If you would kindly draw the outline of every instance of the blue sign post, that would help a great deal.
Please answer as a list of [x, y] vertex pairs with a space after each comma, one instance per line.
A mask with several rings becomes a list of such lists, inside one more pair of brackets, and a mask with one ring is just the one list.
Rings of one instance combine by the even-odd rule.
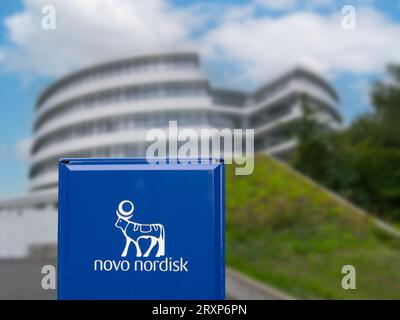
[[225, 299], [225, 293], [225, 226], [224, 165], [222, 161], [192, 164], [149, 164], [145, 159], [62, 159], [59, 164], [58, 293], [58, 299]]

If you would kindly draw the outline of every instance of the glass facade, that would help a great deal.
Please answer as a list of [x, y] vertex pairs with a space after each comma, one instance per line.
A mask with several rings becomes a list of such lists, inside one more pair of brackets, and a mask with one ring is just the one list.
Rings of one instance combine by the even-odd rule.
[[[200, 68], [199, 57], [194, 53], [171, 54], [147, 56], [112, 62], [82, 70], [64, 78], [48, 88], [38, 100], [37, 109], [38, 114], [34, 125], [35, 139], [32, 148], [33, 162], [29, 174], [35, 190], [56, 186], [56, 181], [49, 181], [41, 178], [56, 172], [58, 158], [64, 157], [133, 157], [145, 155], [147, 145], [145, 141], [126, 142], [126, 137], [134, 136], [136, 132], [154, 128], [168, 127], [168, 121], [177, 121], [180, 128], [186, 127], [244, 129], [249, 128], [256, 129], [255, 149], [264, 151], [283, 144], [292, 138], [279, 122], [291, 116], [296, 117], [301, 95], [305, 93], [310, 97], [310, 105], [317, 110], [321, 117], [333, 123], [340, 123], [340, 117], [336, 109], [338, 98], [333, 88], [319, 76], [303, 69], [296, 69], [252, 92], [245, 92], [213, 88], [204, 77]], [[191, 70], [198, 75], [197, 80], [192, 78], [185, 80], [170, 79], [131, 84], [128, 77], [123, 85], [109, 88], [102, 86], [88, 94], [76, 95], [69, 93], [69, 97], [52, 104], [52, 98], [72, 88], [78, 88], [84, 84], [124, 75], [150, 73], [167, 75], [173, 69], [175, 74], [182, 71], [182, 77], [186, 76], [186, 71]], [[99, 111], [122, 105], [124, 112], [108, 113], [108, 116], [98, 115]], [[103, 144], [103, 138], [108, 138], [113, 143]], [[328, 103], [318, 92], [330, 97]], [[157, 109], [151, 110], [153, 101], [157, 103]], [[125, 139], [117, 140], [125, 133]], [[187, 109], [181, 106], [188, 102]], [[162, 111], [163, 104], [169, 107]], [[62, 151], [64, 146], [69, 148]], [[68, 122], [63, 121], [68, 118]]]
[[40, 98], [37, 105], [38, 109], [42, 106], [49, 97], [54, 95], [61, 91], [87, 83], [107, 78], [130, 74], [138, 74], [143, 72], [194, 69], [198, 68], [199, 64], [197, 55], [183, 54], [171, 54], [171, 55], [148, 57], [142, 57], [130, 59], [123, 61], [107, 64], [97, 67], [87, 69], [72, 75], [64, 79], [49, 87]]
[[91, 121], [65, 128], [45, 137], [34, 144], [32, 151], [36, 153], [43, 149], [43, 148], [69, 141], [90, 136], [97, 136], [103, 134], [144, 129], [159, 128], [168, 127], [169, 121], [177, 121], [180, 126], [206, 126], [208, 122], [207, 119], [207, 113], [203, 111], [189, 110], [187, 111], [173, 111], [137, 113], [114, 117], [109, 117], [95, 121]]
[[177, 82], [173, 83], [160, 83], [127, 87], [102, 91], [73, 99], [55, 106], [48, 112], [38, 119], [35, 125], [35, 130], [39, 130], [43, 125], [49, 123], [50, 121], [70, 114], [77, 113], [95, 108], [108, 107], [115, 104], [140, 101], [140, 100], [161, 99], [204, 96], [207, 94], [207, 84], [203, 82]]

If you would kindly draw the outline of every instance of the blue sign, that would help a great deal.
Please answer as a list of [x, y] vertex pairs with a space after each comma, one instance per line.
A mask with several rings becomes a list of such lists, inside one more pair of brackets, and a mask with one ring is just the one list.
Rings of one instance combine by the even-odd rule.
[[62, 159], [59, 164], [59, 210], [58, 245], [58, 299], [225, 299], [225, 231], [224, 164], [220, 161], [192, 164], [149, 164], [145, 159]]

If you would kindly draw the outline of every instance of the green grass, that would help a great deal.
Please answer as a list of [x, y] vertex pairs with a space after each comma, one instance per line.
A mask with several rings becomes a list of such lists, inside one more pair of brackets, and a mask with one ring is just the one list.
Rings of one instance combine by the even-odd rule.
[[[362, 299], [400, 299], [400, 240], [390, 236], [375, 226], [371, 219], [355, 212], [349, 207], [339, 203], [325, 192], [292, 173], [275, 161], [265, 156], [256, 156], [254, 173], [249, 176], [234, 176], [234, 166], [227, 166], [227, 222], [226, 226], [227, 246], [227, 264], [238, 270], [276, 287], [299, 298]], [[341, 267], [348, 264], [355, 266], [357, 273], [357, 290], [342, 290], [341, 285]]]

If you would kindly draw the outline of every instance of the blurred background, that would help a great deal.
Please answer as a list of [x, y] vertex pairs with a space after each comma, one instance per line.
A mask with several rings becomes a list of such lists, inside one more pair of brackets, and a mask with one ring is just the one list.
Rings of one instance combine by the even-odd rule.
[[[0, 299], [54, 299], [56, 290], [44, 290], [41, 285], [43, 264], [57, 265], [57, 160], [62, 157], [129, 157], [146, 156], [146, 133], [153, 128], [168, 128], [168, 121], [177, 121], [180, 128], [255, 129], [255, 171], [249, 176], [235, 176], [234, 164], [227, 167], [227, 232], [228, 298], [375, 299], [400, 299], [400, 37], [400, 1], [264, 0], [243, 1], [73, 0], [7, 0], [0, 4]], [[356, 287], [345, 289], [343, 266], [354, 266]]]

